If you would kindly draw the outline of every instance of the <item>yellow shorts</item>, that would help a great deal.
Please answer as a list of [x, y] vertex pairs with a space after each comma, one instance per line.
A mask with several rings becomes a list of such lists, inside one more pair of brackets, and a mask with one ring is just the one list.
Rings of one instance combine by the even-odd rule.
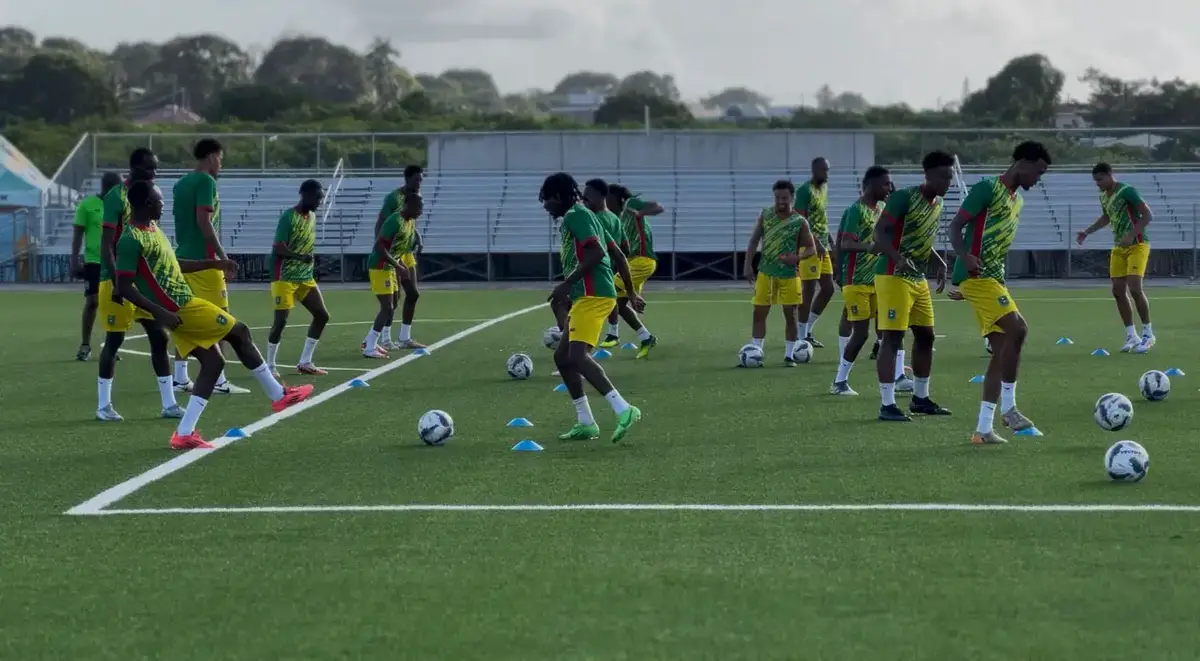
[[982, 336], [1003, 332], [995, 323], [1008, 314], [1019, 312], [1017, 307], [1004, 284], [992, 278], [969, 278], [959, 285], [960, 291], [973, 308]]
[[175, 312], [181, 318], [181, 324], [170, 332], [177, 351], [182, 356], [189, 356], [195, 349], [208, 349], [220, 342], [233, 328], [237, 320], [226, 311], [205, 299], [194, 298]]
[[377, 296], [392, 295], [397, 291], [397, 280], [395, 270], [369, 269], [368, 273], [369, 277], [371, 292]]
[[616, 298], [583, 296], [573, 302], [568, 315], [568, 331], [566, 339], [571, 342], [583, 342], [591, 346], [597, 346], [609, 315], [616, 306]]
[[1150, 243], [1141, 243], [1125, 247], [1114, 247], [1110, 254], [1110, 278], [1119, 278], [1129, 276], [1135, 276], [1144, 277], [1150, 252]]
[[296, 302], [301, 302], [318, 286], [314, 279], [306, 282], [276, 281], [271, 282], [271, 294], [274, 300], [274, 310], [290, 310], [294, 307]]
[[209, 302], [224, 310], [229, 310], [227, 286], [224, 272], [219, 269], [208, 269], [201, 271], [183, 274], [185, 279], [195, 297]]
[[758, 273], [755, 283], [755, 291], [752, 301], [753, 305], [760, 306], [782, 305], [787, 306], [801, 305], [802, 299], [799, 277], [774, 277]]
[[[656, 260], [648, 257], [640, 256], [636, 256], [629, 259], [630, 274], [633, 281], [633, 292], [640, 295], [645, 282], [655, 273], [657, 265]], [[623, 296], [626, 292], [623, 280], [619, 275], [613, 279], [619, 297]]]
[[417, 265], [417, 261], [415, 257], [414, 253], [402, 253], [399, 261], [406, 267], [410, 269], [415, 269]]
[[876, 295], [874, 285], [845, 285], [842, 290], [847, 321], [855, 322], [873, 319], [877, 314]]
[[833, 267], [830, 254], [827, 250], [823, 256], [814, 255], [799, 262], [799, 276], [802, 281], [816, 280], [820, 279], [823, 275], [833, 275]]
[[915, 282], [895, 276], [885, 275], [876, 275], [874, 285], [877, 298], [877, 328], [882, 331], [904, 331], [911, 327], [934, 327], [934, 313], [928, 283], [925, 279]]
[[102, 329], [106, 332], [115, 332], [124, 333], [131, 330], [135, 321], [148, 320], [154, 319], [149, 313], [135, 306], [127, 300], [118, 305], [112, 301], [113, 281], [109, 280], [102, 280], [99, 285], [97, 296], [97, 315], [100, 320]]

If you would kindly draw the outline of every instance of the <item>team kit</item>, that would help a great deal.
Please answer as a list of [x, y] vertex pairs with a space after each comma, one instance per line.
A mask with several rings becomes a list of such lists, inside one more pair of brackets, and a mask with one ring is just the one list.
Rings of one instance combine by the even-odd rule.
[[[887, 169], [874, 165], [863, 174], [860, 197], [845, 210], [835, 231], [829, 229], [827, 205], [829, 162], [814, 158], [810, 179], [797, 186], [785, 179], [772, 185], [773, 203], [758, 215], [748, 244], [743, 275], [753, 286], [751, 348], [762, 352], [771, 307], [780, 306], [785, 321], [784, 366], [792, 367], [821, 345], [812, 332], [838, 286], [844, 294], [838, 333], [839, 361], [830, 394], [855, 397], [848, 378], [872, 334], [882, 422], [907, 422], [915, 415], [951, 415], [929, 395], [935, 333], [932, 297], [952, 284], [948, 297], [969, 303], [990, 353], [973, 444], [1006, 443], [993, 427], [997, 408], [1003, 425], [1016, 433], [1034, 426], [1016, 407], [1016, 384], [1027, 325], [1005, 283], [1005, 264], [1017, 230], [1024, 192], [1036, 185], [1052, 163], [1050, 154], [1040, 142], [1023, 142], [1015, 147], [1009, 169], [972, 185], [947, 232], [957, 258], [950, 270], [933, 246], [954, 176], [954, 156], [937, 150], [923, 158], [921, 184], [897, 190]], [[80, 361], [89, 359], [92, 325], [97, 318], [105, 335], [99, 363], [97, 420], [122, 421], [113, 404], [113, 385], [121, 344], [136, 322], [145, 332], [162, 403], [162, 417], [179, 421], [169, 443], [174, 450], [212, 447], [196, 429], [212, 395], [250, 393], [227, 380], [221, 344], [233, 351], [278, 412], [311, 397], [312, 385], [284, 386], [276, 360], [291, 311], [299, 303], [312, 317], [295, 371], [324, 377], [313, 356], [329, 317], [314, 271], [316, 212], [324, 202], [325, 186], [313, 179], [302, 183], [295, 204], [279, 217], [269, 264], [274, 318], [263, 358], [246, 326], [230, 312], [227, 283], [238, 270], [221, 245], [218, 180], [224, 153], [219, 141], [204, 138], [195, 145], [196, 168], [176, 181], [172, 191], [176, 246], [161, 231], [164, 194], [154, 183], [159, 159], [147, 148], [133, 150], [125, 177], [105, 176], [99, 195], [79, 205], [71, 266], [86, 282]], [[611, 441], [620, 441], [643, 415], [623, 397], [592, 355], [594, 349], [617, 345], [621, 320], [638, 335], [637, 358], [647, 358], [658, 341], [641, 320], [644, 286], [657, 269], [651, 219], [665, 211], [659, 203], [598, 178], [580, 184], [562, 171], [547, 177], [538, 195], [544, 209], [560, 223], [562, 279], [548, 296], [559, 339], [554, 352], [555, 365], [576, 409], [577, 421], [560, 439], [597, 439], [601, 431], [583, 387], [586, 381], [609, 403], [615, 418]], [[422, 349], [411, 335], [419, 293], [416, 257], [423, 245], [416, 224], [424, 209], [421, 167], [408, 166], [401, 186], [386, 196], [375, 225], [375, 241], [367, 260], [370, 289], [380, 308], [360, 348], [364, 359], [387, 359], [392, 351]], [[1146, 230], [1153, 214], [1137, 190], [1116, 180], [1111, 166], [1101, 162], [1092, 169], [1102, 208], [1099, 218], [1076, 236], [1080, 244], [1107, 225], [1114, 235], [1109, 264], [1114, 296], [1127, 336], [1121, 351], [1144, 353], [1156, 344], [1142, 282], [1151, 250]], [[906, 375], [903, 342], [911, 334], [912, 377]], [[897, 394], [912, 392], [907, 413], [897, 405]], [[194, 381], [189, 372], [189, 358], [201, 367]], [[937, 283], [932, 291], [925, 273], [932, 267]], [[175, 393], [189, 393], [187, 406], [179, 406]], [[397, 307], [402, 318], [393, 336]]]

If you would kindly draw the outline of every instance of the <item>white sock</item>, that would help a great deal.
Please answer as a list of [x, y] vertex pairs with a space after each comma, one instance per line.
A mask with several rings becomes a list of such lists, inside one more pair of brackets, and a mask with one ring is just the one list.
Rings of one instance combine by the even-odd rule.
[[765, 338], [752, 338], [750, 343], [762, 349], [765, 339]]
[[839, 366], [835, 380], [835, 383], [839, 383], [847, 381], [853, 367], [854, 363], [846, 360], [843, 357], [840, 361]]
[[177, 428], [177, 433], [181, 436], [185, 436], [193, 433], [200, 417], [208, 403], [206, 399], [192, 395], [187, 405], [185, 415], [181, 420]]
[[172, 381], [174, 377], [169, 376], [165, 377], [157, 377], [158, 389], [159, 387], [161, 404], [163, 409], [171, 408], [177, 405]]
[[98, 378], [98, 409], [103, 409], [111, 405], [112, 401], [111, 397], [112, 385], [113, 379]]
[[[392, 343], [392, 329], [391, 325], [385, 325], [380, 332], [376, 334], [376, 343]], [[367, 346], [370, 348], [376, 345], [368, 340]], [[369, 334], [367, 338], [371, 338]]]
[[218, 386], [224, 385], [227, 381], [227, 377], [225, 372], [223, 369], [217, 380], [215, 385]]
[[188, 373], [188, 362], [185, 358], [184, 360], [175, 360], [175, 368], [174, 381], [181, 383], [187, 383], [190, 379]]
[[280, 400], [284, 395], [284, 387], [275, 379], [266, 363], [264, 363], [251, 372], [269, 398], [273, 402]]
[[798, 328], [798, 334], [800, 339], [806, 339], [809, 335], [809, 326], [807, 322], [800, 322], [797, 324]]
[[899, 350], [896, 355], [895, 370], [895, 379], [899, 380], [905, 377], [904, 365], [905, 355], [905, 350]]
[[1126, 328], [1126, 338], [1134, 338], [1138, 337], [1135, 325], [1127, 325]]
[[838, 355], [840, 359], [844, 356], [846, 347], [849, 341], [850, 341], [850, 337], [839, 336], [838, 340], [839, 350]]
[[629, 404], [621, 395], [615, 388], [604, 396], [613, 408], [614, 412], [620, 415], [630, 408]]
[[609, 323], [606, 327], [607, 334], [615, 337], [619, 335], [619, 323]]
[[592, 425], [596, 423], [590, 408], [589, 399], [585, 396], [573, 401], [576, 409], [578, 423], [582, 425]]
[[1148, 337], [1153, 335], [1151, 323], [1143, 323], [1142, 337]]
[[894, 383], [880, 383], [879, 386], [881, 397], [881, 403], [885, 406], [894, 406], [896, 402], [895, 397]]
[[798, 343], [794, 341], [785, 341], [785, 359], [791, 359], [794, 353], [795, 345]]
[[406, 342], [411, 340], [411, 325], [402, 323], [400, 327], [399, 336], [398, 341], [402, 342]]
[[364, 341], [365, 349], [363, 350], [369, 352], [377, 346], [379, 340], [380, 334], [372, 328], [368, 333]]
[[929, 377], [914, 377], [914, 397], [925, 398], [929, 398]]
[[1002, 389], [1001, 392], [1000, 409], [1002, 413], [1007, 413], [1015, 407], [1015, 383], [1007, 383], [1001, 382]]
[[642, 326], [637, 332], [638, 339], [641, 341], [647, 341], [651, 338], [651, 334], [646, 326]]
[[313, 363], [313, 356], [319, 341], [318, 339], [310, 338], [306, 338], [304, 346], [298, 364], [301, 365]]
[[981, 404], [977, 424], [976, 432], [982, 434], [986, 434], [993, 431], [993, 424], [995, 411], [997, 404], [984, 401]]
[[280, 345], [277, 343], [273, 344], [268, 342], [268, 347], [266, 359], [267, 364], [273, 369], [277, 366], [277, 355]]
[[820, 314], [813, 312], [815, 313], [810, 313], [807, 323], [807, 332], [811, 335], [814, 329], [816, 324], [820, 317]]

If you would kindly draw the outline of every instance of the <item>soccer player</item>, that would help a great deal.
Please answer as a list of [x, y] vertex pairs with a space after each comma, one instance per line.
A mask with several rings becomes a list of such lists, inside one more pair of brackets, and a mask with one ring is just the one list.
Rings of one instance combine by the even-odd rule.
[[1005, 285], [1005, 268], [1009, 250], [1017, 231], [1023, 199], [1018, 189], [1027, 190], [1036, 185], [1051, 163], [1051, 157], [1042, 143], [1027, 141], [1015, 147], [1010, 167], [998, 177], [986, 177], [973, 185], [948, 229], [949, 238], [957, 256], [951, 281], [972, 307], [982, 335], [988, 339], [992, 353], [984, 380], [978, 423], [971, 439], [977, 445], [1007, 443], [993, 429], [994, 415], [999, 401], [1003, 423], [1015, 432], [1033, 428], [1034, 424], [1016, 409], [1015, 390], [1022, 348], [1027, 332], [1027, 325]]
[[[1149, 303], [1143, 288], [1143, 281], [1150, 253], [1150, 243], [1145, 231], [1153, 216], [1151, 210], [1136, 189], [1115, 179], [1111, 165], [1099, 162], [1093, 169], [1093, 179], [1100, 190], [1101, 217], [1077, 235], [1077, 241], [1081, 246], [1089, 235], [1110, 224], [1115, 242], [1110, 255], [1110, 275], [1113, 293], [1121, 319], [1125, 326], [1127, 336], [1120, 352], [1146, 353], [1156, 342], [1151, 325]], [[1136, 308], [1143, 325], [1140, 339], [1136, 331], [1130, 298]]]
[[[603, 369], [591, 356], [591, 350], [598, 342], [609, 314], [617, 304], [612, 265], [614, 261], [624, 282], [633, 282], [625, 257], [615, 243], [609, 242], [606, 250], [603, 228], [593, 212], [584, 205], [576, 181], [568, 173], [560, 172], [547, 177], [539, 193], [539, 200], [551, 217], [562, 218], [563, 231], [570, 237], [578, 263], [562, 282], [555, 286], [550, 298], [563, 306], [568, 299], [572, 302], [561, 342], [555, 352], [555, 362], [576, 408], [577, 422], [569, 431], [560, 436], [560, 440], [586, 440], [598, 438], [600, 430], [593, 416], [583, 386], [585, 380], [604, 396], [618, 417], [611, 441], [619, 442], [642, 416], [641, 411], [627, 402], [611, 383]], [[636, 311], [645, 304], [636, 292], [628, 291], [628, 298]]]
[[910, 417], [897, 407], [895, 402], [896, 362], [907, 329], [913, 333], [912, 367], [914, 374], [914, 394], [909, 406], [910, 412], [929, 415], [950, 415], [950, 411], [941, 407], [930, 398], [929, 385], [935, 336], [932, 300], [923, 268], [931, 259], [937, 261], [938, 294], [945, 288], [946, 265], [933, 246], [943, 208], [943, 197], [952, 183], [954, 156], [941, 151], [933, 151], [923, 158], [924, 183], [891, 193], [875, 228], [874, 241], [882, 256], [876, 262], [877, 327], [883, 332], [883, 345], [877, 360], [877, 373], [882, 402], [878, 418], [883, 421], [911, 421]]
[[[402, 309], [402, 322], [398, 340], [392, 340], [392, 319], [387, 320], [379, 335], [379, 346], [385, 356], [389, 350], [416, 349], [425, 348], [425, 345], [411, 339], [411, 327], [414, 319], [416, 303], [420, 295], [417, 286], [417, 263], [415, 255], [421, 246], [421, 237], [414, 227], [407, 244], [399, 254], [399, 259], [409, 273], [409, 285], [395, 290], [392, 315], [397, 307]], [[391, 217], [401, 211], [406, 195], [419, 194], [424, 177], [423, 169], [416, 165], [408, 165], [404, 171], [404, 184], [386, 196], [376, 222], [375, 235], [378, 236], [383, 224]], [[402, 291], [404, 295], [403, 307], [401, 303], [401, 295]], [[367, 347], [363, 346], [363, 352], [367, 352]]]
[[[774, 205], [761, 211], [750, 237], [744, 261], [744, 277], [753, 284], [755, 292], [753, 298], [752, 344], [762, 348], [766, 335], [766, 321], [772, 305], [782, 305], [785, 322], [785, 366], [792, 367], [798, 364], [794, 357], [794, 351], [799, 337], [800, 327], [797, 322], [797, 309], [802, 300], [801, 285], [797, 270], [802, 261], [816, 254], [816, 243], [810, 232], [807, 221], [792, 205], [795, 193], [793, 184], [785, 179], [773, 184]], [[753, 260], [761, 239], [763, 249], [756, 273], [753, 267]]]
[[[216, 180], [220, 173], [223, 159], [223, 147], [216, 139], [206, 138], [197, 142], [193, 150], [196, 168], [178, 180], [173, 187], [173, 212], [177, 242], [176, 255], [179, 259], [194, 261], [203, 260], [226, 260], [226, 255], [220, 240], [220, 204]], [[228, 312], [229, 308], [226, 276], [234, 277], [236, 270], [225, 271], [219, 268], [209, 268], [184, 274], [193, 296], [207, 301]], [[177, 391], [190, 392], [192, 385], [188, 372], [187, 354], [176, 350], [175, 387]], [[215, 391], [220, 394], [249, 394], [248, 389], [230, 383], [222, 371], [217, 380]]]
[[[663, 208], [659, 203], [633, 195], [627, 187], [615, 184], [609, 186], [607, 206], [619, 214], [622, 238], [619, 238], [628, 260], [633, 281], [632, 289], [641, 295], [644, 284], [656, 271], [657, 262], [653, 247], [653, 234], [649, 218], [663, 213]], [[635, 311], [628, 304], [628, 299], [623, 295], [626, 289], [624, 281], [617, 281], [618, 309], [611, 314], [608, 321], [608, 336], [601, 342], [600, 347], [613, 347], [619, 342], [617, 322], [619, 314], [637, 333], [640, 344], [637, 358], [645, 358], [657, 343], [657, 339], [645, 326]]]
[[329, 320], [329, 314], [314, 277], [315, 211], [320, 208], [326, 192], [319, 181], [310, 179], [303, 182], [299, 190], [300, 199], [297, 205], [285, 211], [281, 216], [277, 225], [271, 262], [272, 281], [271, 290], [275, 308], [273, 324], [268, 339], [267, 363], [273, 375], [279, 379], [276, 363], [280, 341], [292, 309], [298, 300], [310, 313], [312, 318], [302, 352], [296, 368], [299, 374], [323, 376], [328, 372], [315, 366], [313, 356], [322, 333]]
[[811, 163], [811, 178], [796, 190], [793, 208], [806, 217], [816, 245], [816, 253], [800, 264], [799, 271], [802, 287], [802, 301], [798, 307], [800, 337], [816, 349], [825, 346], [813, 338], [812, 331], [834, 293], [833, 267], [828, 246], [828, 226], [827, 207], [829, 164], [825, 158], [819, 156]]
[[[77, 351], [76, 360], [87, 361], [91, 355], [90, 342], [98, 305], [97, 298], [101, 271], [100, 247], [103, 230], [103, 199], [112, 188], [121, 184], [120, 176], [111, 172], [102, 175], [100, 193], [88, 196], [77, 205], [74, 221], [74, 230], [71, 249], [71, 273], [85, 281], [84, 304], [82, 312], [81, 343]], [[81, 248], [84, 248], [84, 260], [81, 265], [79, 255]]]
[[870, 333], [871, 320], [876, 316], [876, 297], [874, 289], [875, 263], [878, 258], [874, 245], [874, 228], [890, 190], [891, 180], [889, 170], [880, 166], [872, 166], [865, 171], [860, 198], [843, 213], [837, 235], [840, 277], [844, 300], [843, 321], [846, 327], [839, 330], [839, 366], [830, 391], [834, 395], [853, 396], [858, 394], [849, 386], [848, 379], [852, 368]]
[[184, 269], [193, 272], [214, 269], [235, 270], [237, 264], [225, 258], [210, 258], [180, 261], [156, 221], [162, 217], [163, 201], [161, 193], [148, 182], [137, 182], [129, 189], [130, 221], [117, 246], [117, 267], [120, 293], [138, 307], [149, 312], [160, 326], [169, 329], [177, 350], [183, 355], [196, 357], [201, 366], [184, 415], [170, 441], [172, 449], [213, 448], [195, 429], [224, 368], [224, 359], [217, 345], [221, 340], [229, 344], [246, 368], [250, 370], [272, 402], [272, 408], [277, 412], [306, 399], [313, 391], [311, 384], [286, 388], [272, 376], [254, 343], [248, 328], [214, 303], [195, 296], [183, 274]]
[[401, 209], [396, 213], [391, 214], [381, 226], [371, 253], [368, 257], [368, 273], [372, 292], [379, 300], [380, 310], [362, 345], [363, 357], [375, 359], [387, 359], [388, 352], [379, 346], [381, 334], [394, 317], [397, 288], [405, 290], [404, 306], [407, 313], [415, 305], [415, 284], [412, 279], [410, 270], [403, 260], [403, 255], [411, 249], [415, 228], [415, 222], [423, 212], [423, 200], [419, 194], [410, 192], [404, 195]]

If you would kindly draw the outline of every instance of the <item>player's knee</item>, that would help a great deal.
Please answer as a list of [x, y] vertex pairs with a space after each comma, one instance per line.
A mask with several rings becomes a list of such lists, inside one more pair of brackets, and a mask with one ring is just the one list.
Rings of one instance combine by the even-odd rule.
[[1111, 290], [1114, 297], [1123, 298], [1127, 296], [1127, 291], [1128, 289], [1125, 281], [1121, 280], [1114, 280], [1112, 283]]
[[330, 319], [330, 315], [326, 309], [320, 308], [312, 313], [313, 322], [323, 325], [328, 323]]

